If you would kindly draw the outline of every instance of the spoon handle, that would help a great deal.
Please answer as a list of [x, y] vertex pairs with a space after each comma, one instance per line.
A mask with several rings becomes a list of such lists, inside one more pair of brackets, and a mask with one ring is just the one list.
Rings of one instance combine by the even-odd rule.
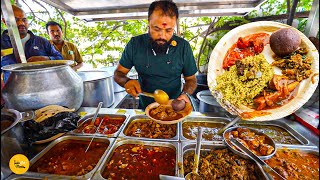
[[142, 92], [137, 95], [141, 95], [149, 97], [154, 98], [154, 94], [152, 93]]
[[236, 123], [240, 120], [240, 117], [238, 116], [235, 118], [225, 126], [219, 130], [217, 134], [219, 135], [223, 133], [226, 129], [230, 127]]
[[198, 173], [198, 169], [200, 158], [201, 143], [203, 131], [201, 127], [202, 126], [198, 126], [198, 131], [196, 145], [195, 153], [194, 162], [195, 160], [194, 166], [195, 164], [194, 171], [196, 173]]

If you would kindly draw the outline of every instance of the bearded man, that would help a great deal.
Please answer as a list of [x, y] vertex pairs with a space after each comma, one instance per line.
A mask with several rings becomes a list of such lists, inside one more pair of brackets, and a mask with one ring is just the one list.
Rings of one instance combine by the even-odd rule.
[[[179, 15], [177, 5], [171, 1], [166, 1], [155, 1], [149, 6], [148, 15], [148, 33], [131, 38], [129, 42], [126, 46], [118, 65], [114, 73], [114, 80], [121, 86], [125, 88], [127, 93], [135, 97], [137, 97], [140, 92], [146, 92], [153, 93], [156, 89], [160, 89], [164, 91], [169, 95], [169, 99], [176, 99], [183, 100], [187, 103], [191, 103], [188, 95], [193, 93], [196, 87], [196, 79], [195, 74], [197, 70], [194, 57], [189, 43], [185, 40], [175, 35], [174, 34], [174, 29]], [[150, 103], [155, 102], [153, 98], [143, 96], [139, 96], [139, 109], [145, 109]], [[126, 76], [132, 67], [134, 67], [138, 73], [138, 80], [131, 79]], [[182, 87], [181, 75], [183, 75], [185, 82]]]

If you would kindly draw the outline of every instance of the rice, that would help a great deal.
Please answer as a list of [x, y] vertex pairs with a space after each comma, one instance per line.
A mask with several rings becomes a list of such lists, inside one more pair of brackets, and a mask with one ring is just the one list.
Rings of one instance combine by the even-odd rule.
[[[241, 63], [247, 66], [244, 71], [244, 75], [239, 76], [237, 72], [237, 66], [235, 65], [231, 66], [228, 71], [226, 71], [221, 75], [217, 77], [216, 82], [217, 80], [217, 85], [214, 90], [221, 92], [223, 96], [223, 100], [227, 100], [233, 105], [238, 107], [241, 105], [249, 106], [253, 106], [253, 98], [257, 96], [267, 86], [269, 81], [272, 79], [274, 71], [272, 66], [268, 63], [263, 54], [258, 54], [260, 55], [252, 56], [248, 57], [241, 60]], [[249, 76], [247, 73], [251, 71], [255, 72], [252, 77], [252, 72]]]

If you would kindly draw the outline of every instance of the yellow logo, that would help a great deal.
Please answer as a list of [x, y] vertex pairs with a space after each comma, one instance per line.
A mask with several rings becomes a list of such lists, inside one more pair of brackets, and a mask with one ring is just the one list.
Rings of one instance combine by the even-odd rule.
[[171, 44], [174, 48], [177, 44], [178, 43], [174, 40], [172, 40]]
[[9, 164], [10, 170], [16, 174], [24, 174], [29, 168], [29, 164], [30, 164], [28, 159], [25, 155], [21, 154], [17, 154], [13, 156], [10, 160]]

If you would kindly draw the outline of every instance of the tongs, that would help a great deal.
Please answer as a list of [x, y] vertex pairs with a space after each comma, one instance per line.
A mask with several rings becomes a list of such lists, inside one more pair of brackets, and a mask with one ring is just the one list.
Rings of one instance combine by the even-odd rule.
[[[98, 106], [94, 115], [92, 119], [92, 123], [94, 123], [98, 115], [98, 113], [100, 109], [102, 106], [103, 102], [99, 102]], [[90, 146], [93, 141], [93, 139], [94, 139], [96, 134], [100, 127], [103, 121], [101, 121], [94, 134], [88, 146], [85, 151], [85, 154], [87, 152]]]

